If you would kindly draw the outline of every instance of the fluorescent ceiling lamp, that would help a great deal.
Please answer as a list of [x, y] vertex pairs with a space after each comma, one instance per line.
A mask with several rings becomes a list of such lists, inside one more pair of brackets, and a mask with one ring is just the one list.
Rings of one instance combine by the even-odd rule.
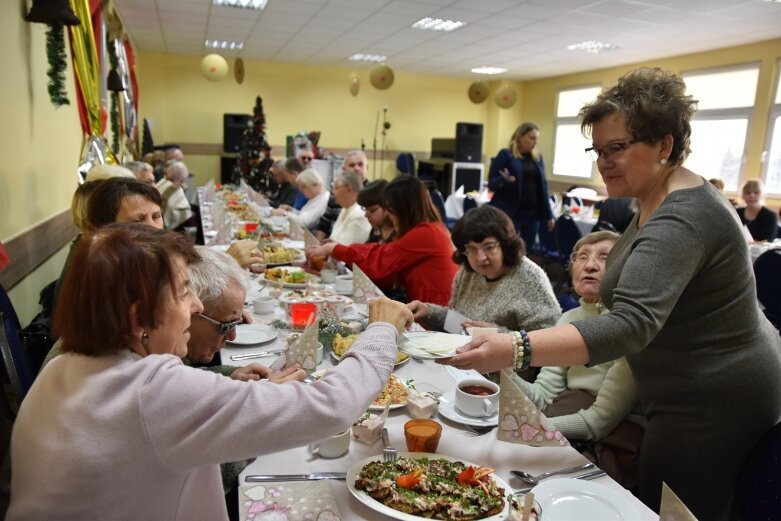
[[264, 9], [268, 1], [269, 0], [214, 0], [213, 4], [217, 6], [233, 7], [240, 8], [260, 10]]
[[596, 54], [601, 52], [614, 50], [618, 48], [618, 46], [613, 44], [603, 42], [593, 41], [585, 41], [579, 43], [567, 46], [567, 50], [583, 50], [583, 51]]
[[480, 67], [471, 69], [471, 73], [479, 74], [494, 75], [503, 73], [508, 71], [508, 68], [492, 67]]
[[455, 30], [465, 25], [465, 22], [449, 20], [445, 20], [426, 17], [416, 22], [412, 25], [412, 28], [423, 30], [441, 31], [448, 32]]
[[220, 49], [233, 50], [239, 50], [243, 49], [243, 42], [212, 40], [206, 40], [204, 45], [208, 48]]
[[356, 61], [361, 61], [376, 62], [378, 63], [386, 61], [387, 56], [382, 55], [366, 54], [358, 53], [349, 57], [349, 60]]

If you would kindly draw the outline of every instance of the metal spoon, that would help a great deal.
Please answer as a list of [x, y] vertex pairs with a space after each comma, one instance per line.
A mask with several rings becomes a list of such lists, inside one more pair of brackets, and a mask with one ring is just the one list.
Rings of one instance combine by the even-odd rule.
[[536, 485], [542, 480], [555, 475], [574, 473], [594, 467], [594, 463], [588, 463], [583, 465], [544, 473], [534, 476], [524, 471], [512, 470], [509, 472], [514, 476], [530, 484]]

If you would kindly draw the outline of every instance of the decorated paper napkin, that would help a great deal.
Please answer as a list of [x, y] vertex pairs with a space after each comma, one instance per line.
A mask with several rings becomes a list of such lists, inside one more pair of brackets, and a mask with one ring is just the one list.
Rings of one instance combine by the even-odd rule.
[[341, 515], [334, 494], [327, 480], [319, 481], [266, 483], [244, 485], [240, 487], [239, 494], [240, 520], [245, 521], [341, 521]]
[[384, 296], [384, 294], [355, 263], [353, 266], [353, 300], [357, 303], [368, 303], [369, 300], [373, 298]]
[[499, 426], [497, 436], [499, 440], [515, 443], [537, 446], [565, 446], [569, 444], [568, 440], [555, 427], [552, 423], [534, 404], [516, 384], [506, 368], [500, 374]]
[[320, 241], [307, 229], [303, 229], [303, 237], [305, 248], [307, 249], [311, 247], [320, 245]]
[[289, 227], [288, 238], [292, 240], [304, 240], [304, 232], [303, 228], [299, 225], [297, 221], [291, 217], [288, 217]]
[[290, 366], [297, 362], [308, 374], [315, 370], [317, 363], [318, 334], [319, 328], [318, 322], [316, 319], [313, 323], [306, 327], [304, 331], [288, 348], [286, 355], [287, 365]]
[[697, 519], [666, 483], [663, 482], [663, 486], [660, 509], [660, 521], [697, 521]]

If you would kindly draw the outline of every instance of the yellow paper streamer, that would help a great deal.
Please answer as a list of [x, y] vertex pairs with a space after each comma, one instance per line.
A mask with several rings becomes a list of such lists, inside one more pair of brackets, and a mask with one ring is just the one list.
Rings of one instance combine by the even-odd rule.
[[71, 7], [80, 20], [81, 24], [74, 26], [69, 26], [71, 37], [73, 60], [76, 77], [82, 93], [86, 109], [88, 122], [91, 136], [104, 136], [104, 130], [101, 115], [100, 86], [100, 68], [92, 25], [92, 19], [88, 0], [70, 0]]

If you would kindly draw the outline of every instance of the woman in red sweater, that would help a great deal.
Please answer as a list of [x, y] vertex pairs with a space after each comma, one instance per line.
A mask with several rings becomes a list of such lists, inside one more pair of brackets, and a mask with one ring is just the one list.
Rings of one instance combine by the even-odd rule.
[[415, 177], [404, 175], [393, 179], [383, 190], [383, 204], [396, 230], [396, 238], [393, 242], [381, 244], [374, 243], [345, 245], [331, 242], [307, 249], [307, 255], [329, 255], [338, 260], [357, 265], [383, 290], [406, 290], [406, 301], [417, 300], [445, 305], [450, 301], [452, 282], [458, 267], [452, 260], [454, 248], [448, 231], [444, 226], [424, 184]]

